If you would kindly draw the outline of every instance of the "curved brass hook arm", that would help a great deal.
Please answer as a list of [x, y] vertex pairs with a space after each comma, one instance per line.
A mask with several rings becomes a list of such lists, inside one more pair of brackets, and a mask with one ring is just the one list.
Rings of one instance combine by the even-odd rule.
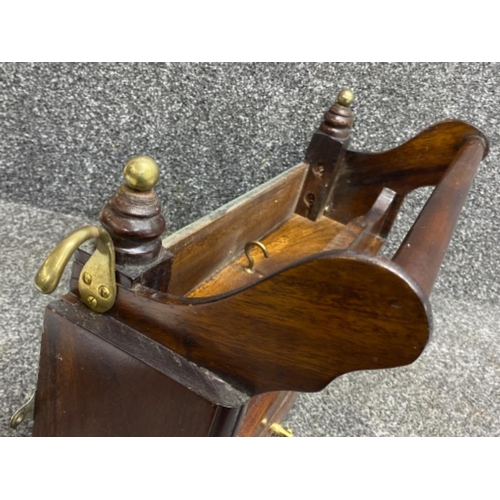
[[104, 229], [94, 226], [87, 226], [73, 232], [60, 242], [47, 258], [40, 268], [35, 279], [37, 289], [46, 294], [52, 293], [58, 285], [65, 268], [72, 255], [81, 244], [91, 238], [97, 238], [97, 248], [83, 268], [79, 278], [78, 285], [81, 300], [92, 310], [99, 313], [105, 312], [113, 306], [116, 296], [115, 265], [115, 254], [112, 240], [110, 236]]

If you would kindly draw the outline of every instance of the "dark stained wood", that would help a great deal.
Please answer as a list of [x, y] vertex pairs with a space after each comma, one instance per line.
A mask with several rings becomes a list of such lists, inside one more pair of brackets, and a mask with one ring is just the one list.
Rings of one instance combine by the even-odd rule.
[[[164, 292], [168, 290], [172, 272], [173, 258], [173, 254], [162, 247], [156, 260], [151, 264], [141, 268], [142, 272], [140, 276], [140, 283], [148, 287]], [[127, 273], [130, 277], [131, 271], [130, 267], [119, 269], [123, 274]], [[135, 280], [131, 278], [132, 287]], [[133, 269], [137, 269], [136, 265]]]
[[430, 294], [462, 208], [480, 162], [486, 149], [486, 144], [482, 137], [470, 137], [464, 144], [447, 170], [443, 178], [433, 192], [416, 221], [392, 260], [408, 272], [421, 287], [428, 296]]
[[55, 307], [49, 306], [46, 312], [45, 331], [42, 340], [41, 359], [36, 397], [36, 414], [34, 430], [34, 436], [202, 436], [209, 434], [218, 407], [161, 373], [101, 339], [57, 312]]
[[[131, 288], [136, 285], [139, 284], [164, 292], [168, 290], [172, 269], [173, 257], [172, 253], [162, 248], [156, 260], [146, 264], [140, 265], [116, 266], [116, 282], [126, 288]], [[82, 249], [78, 249], [75, 253], [74, 264], [73, 263], [72, 277], [77, 279], [83, 266], [90, 258], [90, 254]], [[77, 293], [77, 286], [72, 292]]]
[[308, 171], [295, 209], [296, 213], [315, 221], [322, 217], [331, 196], [332, 190], [335, 184], [335, 180], [342, 168], [349, 139], [350, 130], [353, 125], [353, 113], [349, 107], [336, 102], [324, 115], [324, 119], [318, 130], [314, 135], [308, 147], [304, 161], [308, 166]]
[[226, 408], [222, 406], [217, 406], [215, 414], [207, 437], [235, 437], [238, 429], [244, 416], [244, 406], [237, 408]]
[[243, 267], [249, 263], [246, 255], [242, 252], [238, 255], [220, 271], [203, 282], [189, 293], [188, 297], [207, 297], [224, 293], [259, 282], [262, 278], [282, 269], [291, 264], [312, 254], [321, 252], [327, 242], [343, 229], [343, 225], [328, 218], [324, 217], [315, 222], [295, 214], [290, 219], [273, 232], [260, 240], [266, 247], [270, 257], [265, 259], [260, 249], [253, 247], [250, 252], [255, 262], [255, 272], [251, 274], [244, 272]]
[[270, 256], [266, 259], [259, 248], [252, 248], [251, 253], [255, 263], [255, 271], [252, 275], [242, 271], [248, 263], [248, 259], [243, 252], [230, 262], [219, 272], [211, 276], [188, 294], [189, 297], [208, 297], [229, 292], [261, 281], [263, 277], [268, 276], [281, 269], [310, 255], [326, 250], [353, 249], [375, 253], [379, 250], [385, 240], [381, 235], [386, 218], [391, 216], [393, 203], [400, 203], [398, 198], [393, 191], [387, 189], [382, 192], [374, 206], [367, 214], [352, 221], [345, 227], [341, 224], [326, 217], [322, 218], [315, 222], [295, 214], [276, 230], [260, 240], [266, 247]]
[[141, 287], [131, 291], [119, 288], [116, 306], [108, 313], [190, 360], [232, 381], [251, 395], [276, 390], [319, 391], [338, 376], [353, 370], [395, 367], [410, 363], [416, 359], [426, 345], [430, 328], [428, 302], [417, 287], [391, 262], [380, 258], [337, 252], [326, 252], [308, 258], [249, 287], [227, 295], [196, 299], [174, 297]]
[[440, 182], [444, 173], [466, 140], [472, 136], [480, 136], [487, 142], [485, 136], [476, 128], [466, 123], [458, 121], [445, 121], [432, 126], [397, 148], [382, 153], [361, 153], [347, 150], [346, 156], [332, 193], [330, 206], [326, 211], [326, 215], [345, 224], [357, 217], [364, 215], [371, 207], [385, 186], [402, 196], [420, 187], [436, 185]]
[[295, 392], [282, 391], [280, 392], [272, 392], [253, 397], [248, 404], [245, 412], [243, 421], [238, 430], [237, 437], [258, 437], [269, 436], [272, 434], [270, 428], [273, 423], [281, 424], [282, 420], [284, 419], [296, 400], [297, 396]]
[[284, 223], [293, 213], [307, 166], [300, 164], [253, 191], [203, 218], [199, 221], [166, 238], [163, 243], [165, 248], [175, 255], [172, 272], [172, 277], [169, 287], [169, 293], [176, 295], [185, 295], [213, 274], [222, 269], [238, 255], [242, 254], [246, 243], [253, 240], [259, 240]]
[[336, 102], [330, 109], [325, 112], [323, 121], [319, 129], [324, 133], [338, 140], [344, 140], [348, 138], [353, 124], [353, 114], [351, 109]]
[[395, 203], [400, 203], [394, 191], [384, 188], [373, 206], [367, 214], [357, 218], [352, 221], [329, 242], [324, 250], [333, 250], [341, 248], [348, 248], [360, 252], [366, 251], [375, 254], [380, 248], [384, 241], [383, 235], [381, 236], [387, 217], [391, 217], [393, 212], [392, 208]]
[[106, 315], [88, 314], [86, 309], [77, 299], [74, 295], [70, 294], [63, 297], [64, 302], [53, 304], [53, 308], [60, 314], [79, 326], [91, 332], [106, 342], [114, 346], [176, 381], [210, 402], [225, 407], [238, 407], [248, 403], [249, 395], [237, 389], [212, 373], [190, 362], [139, 332], [125, 325]]
[[[415, 361], [426, 346], [432, 323], [428, 297], [476, 170], [488, 147], [484, 135], [472, 125], [456, 121], [440, 122], [394, 150], [373, 154], [347, 151], [353, 113], [337, 103], [327, 112], [306, 153], [305, 162], [164, 240], [164, 249], [159, 238], [165, 226], [154, 190], [139, 193], [123, 185], [101, 213], [101, 221], [113, 238], [117, 252], [117, 302], [106, 315], [94, 314], [77, 300], [77, 279], [88, 255], [78, 251], [71, 280], [72, 292], [46, 309], [36, 404], [35, 435], [134, 436], [269, 436], [271, 424], [282, 420], [296, 397], [295, 391], [319, 391], [341, 374], [357, 370], [398, 367]], [[392, 262], [377, 255], [409, 191], [430, 185], [437, 186]], [[255, 273], [246, 274], [245, 244], [256, 239], [264, 243], [271, 257], [265, 259], [254, 249]]]
[[298, 199], [295, 212], [314, 221], [318, 220], [324, 213], [338, 174], [341, 170], [345, 157], [348, 140], [342, 142], [320, 132], [314, 134], [306, 154], [305, 162], [308, 166], [308, 172]]
[[161, 236], [166, 228], [165, 220], [161, 213], [161, 207], [154, 189], [146, 191], [137, 191], [123, 184], [110, 199], [108, 204], [103, 208], [99, 216], [102, 225], [111, 235], [115, 248], [117, 265], [139, 266], [151, 263], [157, 259], [162, 248]]

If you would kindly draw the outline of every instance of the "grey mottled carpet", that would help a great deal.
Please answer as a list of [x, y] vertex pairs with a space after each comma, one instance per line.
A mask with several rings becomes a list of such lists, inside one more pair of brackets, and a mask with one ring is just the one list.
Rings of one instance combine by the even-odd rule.
[[[159, 190], [170, 231], [178, 229], [300, 161], [312, 133], [340, 87], [352, 87], [357, 97], [353, 107], [356, 121], [351, 148], [377, 151], [395, 146], [435, 122], [447, 118], [463, 119], [482, 129], [491, 141], [491, 152], [480, 167], [432, 296], [436, 332], [423, 356], [408, 368], [349, 374], [337, 379], [322, 393], [302, 396], [287, 421], [298, 435], [500, 435], [500, 343], [497, 328], [500, 318], [500, 285], [498, 280], [500, 183], [499, 152], [500, 65], [496, 64], [398, 64], [394, 65], [348, 64], [79, 65], [1, 64], [0, 69], [0, 206], [3, 212], [0, 315], [0, 435], [29, 435], [29, 424], [15, 433], [8, 428], [8, 418], [35, 386], [43, 306], [52, 299], [38, 294], [32, 285], [33, 275], [49, 249], [67, 232], [96, 218], [100, 207], [121, 182], [121, 168], [130, 156], [145, 153], [157, 158], [162, 170]], [[404, 208], [386, 252], [394, 250], [429, 192], [413, 193]]]

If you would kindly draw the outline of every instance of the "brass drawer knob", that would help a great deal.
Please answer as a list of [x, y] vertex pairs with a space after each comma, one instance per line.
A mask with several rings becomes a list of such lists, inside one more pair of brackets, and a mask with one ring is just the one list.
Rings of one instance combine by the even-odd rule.
[[271, 434], [278, 437], [293, 437], [293, 433], [291, 429], [287, 429], [278, 423], [273, 423], [270, 427]]

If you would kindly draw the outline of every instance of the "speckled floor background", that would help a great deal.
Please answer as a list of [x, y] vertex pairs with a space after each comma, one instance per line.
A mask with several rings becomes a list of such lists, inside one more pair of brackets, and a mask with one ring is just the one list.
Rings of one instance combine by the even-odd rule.
[[[0, 207], [2, 211], [0, 277], [0, 436], [30, 435], [30, 423], [13, 432], [7, 427], [10, 414], [26, 399], [36, 384], [39, 342], [43, 308], [51, 299], [36, 292], [32, 283], [35, 272], [49, 250], [69, 231], [87, 222], [96, 222], [99, 209], [120, 183], [122, 166], [134, 154], [148, 154], [156, 158], [162, 170], [158, 189], [170, 231], [178, 229], [299, 162], [311, 136], [340, 87], [352, 87], [357, 97], [353, 106], [356, 122], [350, 147], [363, 150], [383, 150], [399, 144], [435, 122], [449, 117], [465, 120], [482, 129], [491, 141], [491, 152], [480, 167], [432, 296], [435, 324], [434, 337], [423, 355], [411, 366], [393, 370], [353, 373], [339, 378], [321, 393], [302, 395], [286, 422], [298, 436], [449, 435], [500, 435], [500, 346], [499, 221], [500, 191], [499, 155], [500, 65], [496, 64], [326, 64], [112, 64], [0, 64]], [[386, 252], [392, 252], [430, 192], [414, 193], [405, 205]]]

